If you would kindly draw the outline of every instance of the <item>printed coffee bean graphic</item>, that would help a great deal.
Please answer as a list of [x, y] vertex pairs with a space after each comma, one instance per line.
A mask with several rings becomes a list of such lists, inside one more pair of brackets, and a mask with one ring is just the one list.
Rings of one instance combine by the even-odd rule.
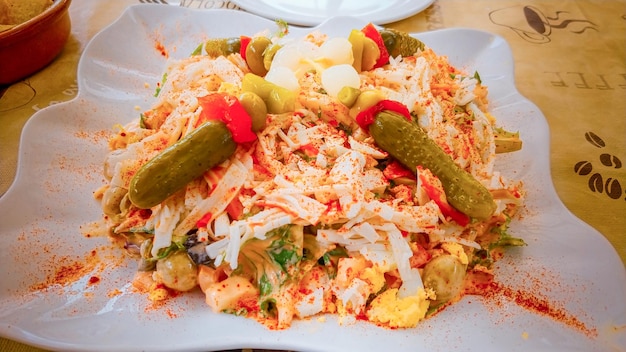
[[621, 197], [622, 193], [622, 188], [620, 182], [616, 179], [612, 178], [608, 178], [606, 181], [605, 186], [605, 191], [608, 196], [613, 199], [618, 199]]
[[590, 174], [593, 168], [591, 163], [587, 161], [580, 161], [575, 165], [574, 170], [578, 175], [584, 176]]
[[599, 148], [605, 147], [605, 143], [603, 139], [596, 135], [595, 133], [591, 132], [586, 132], [585, 135], [586, 140], [593, 145]]
[[604, 189], [603, 179], [602, 175], [598, 173], [594, 173], [590, 178], [588, 182], [589, 188], [594, 192], [602, 193]]
[[[611, 170], [621, 169], [623, 165], [622, 161], [618, 156], [608, 153], [601, 153], [598, 158], [601, 164], [599, 168], [594, 168], [592, 161], [585, 160], [577, 162], [574, 166], [574, 172], [581, 176], [591, 175], [588, 180], [588, 186], [591, 191], [607, 195], [610, 199], [621, 199], [624, 195], [624, 189], [622, 186], [623, 181], [611, 176]], [[593, 132], [590, 131], [585, 133], [585, 138], [589, 143], [597, 148], [606, 148], [606, 143], [602, 138]], [[608, 171], [609, 175], [604, 174]]]
[[616, 156], [610, 154], [604, 153], [600, 155], [600, 160], [602, 164], [609, 167], [613, 167], [617, 169], [621, 168], [622, 167], [622, 163], [620, 159]]

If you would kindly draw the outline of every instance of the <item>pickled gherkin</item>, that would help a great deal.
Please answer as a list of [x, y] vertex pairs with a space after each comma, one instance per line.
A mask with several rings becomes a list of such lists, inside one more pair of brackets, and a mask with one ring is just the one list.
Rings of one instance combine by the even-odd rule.
[[236, 148], [236, 144], [233, 140], [231, 133], [223, 122], [210, 120], [204, 123], [181, 139], [158, 154], [141, 167], [131, 180], [128, 196], [130, 200], [136, 207], [145, 209], [150, 208], [160, 203], [206, 171], [224, 161], [232, 155]]
[[380, 31], [381, 37], [383, 38], [383, 42], [388, 52], [391, 57], [396, 57], [400, 55], [404, 57], [413, 55], [419, 50], [424, 50], [424, 43], [406, 33], [397, 30], [386, 28]]
[[496, 205], [490, 192], [482, 184], [466, 171], [461, 168], [415, 123], [398, 114], [386, 111], [377, 114], [373, 122], [369, 127], [369, 131], [378, 146], [386, 151], [411, 171], [415, 172], [418, 165], [427, 168], [441, 180], [448, 202], [456, 209], [471, 217], [483, 220], [488, 219], [496, 209]]
[[210, 39], [205, 42], [204, 46], [206, 54], [209, 56], [215, 57], [220, 56], [226, 56], [230, 54], [237, 53], [240, 51], [241, 41], [239, 37], [232, 37], [230, 38], [222, 38]]

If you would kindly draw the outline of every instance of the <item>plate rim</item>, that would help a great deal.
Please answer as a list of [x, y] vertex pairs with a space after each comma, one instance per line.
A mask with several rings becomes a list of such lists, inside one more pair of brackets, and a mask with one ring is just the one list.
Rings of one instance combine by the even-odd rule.
[[[322, 14], [314, 15], [294, 12], [288, 13], [268, 4], [267, 1], [247, 0], [229, 0], [242, 9], [268, 19], [282, 19], [293, 25], [304, 26], [318, 26], [324, 22], [329, 18]], [[392, 0], [395, 2], [394, 6], [404, 5], [409, 7], [404, 7], [401, 11], [391, 12], [390, 9], [385, 9], [382, 13], [374, 14], [370, 12], [352, 16], [379, 25], [387, 24], [393, 22], [405, 19], [423, 11], [433, 4], [436, 0]], [[280, 11], [278, 17], [275, 11]]]

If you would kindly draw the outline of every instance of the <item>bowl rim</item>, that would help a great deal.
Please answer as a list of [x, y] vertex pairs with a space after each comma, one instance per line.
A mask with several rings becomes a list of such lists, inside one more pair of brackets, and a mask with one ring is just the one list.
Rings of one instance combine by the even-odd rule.
[[41, 13], [30, 19], [4, 31], [0, 31], [0, 42], [5, 43], [10, 42], [12, 38], [20, 39], [23, 32], [32, 28], [36, 28], [52, 20], [53, 20], [60, 14], [66, 11], [72, 0], [54, 0], [50, 6]]

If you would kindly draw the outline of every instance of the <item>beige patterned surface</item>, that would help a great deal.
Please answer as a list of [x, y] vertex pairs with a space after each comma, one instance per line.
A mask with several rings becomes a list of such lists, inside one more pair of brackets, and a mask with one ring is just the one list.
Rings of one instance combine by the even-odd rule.
[[[521, 93], [538, 105], [546, 117], [551, 128], [551, 172], [558, 195], [574, 214], [600, 231], [616, 248], [622, 260], [626, 262], [626, 98], [626, 44], [626, 1], [514, 0], [438, 0], [426, 11], [388, 26], [409, 32], [414, 32], [453, 27], [465, 27], [485, 30], [502, 36], [508, 41], [513, 51], [517, 86]], [[72, 35], [62, 55], [41, 72], [8, 87], [0, 87], [0, 195], [6, 192], [14, 177], [17, 161], [19, 137], [23, 125], [35, 111], [54, 103], [71, 99], [76, 93], [76, 66], [82, 50], [93, 35], [120, 15], [127, 5], [151, 0], [110, 0], [106, 1], [85, 0], [73, 2], [70, 10], [73, 23]], [[196, 8], [235, 7], [226, 1], [182, 0], [180, 4]], [[0, 351], [17, 352], [41, 350], [0, 338]]]

